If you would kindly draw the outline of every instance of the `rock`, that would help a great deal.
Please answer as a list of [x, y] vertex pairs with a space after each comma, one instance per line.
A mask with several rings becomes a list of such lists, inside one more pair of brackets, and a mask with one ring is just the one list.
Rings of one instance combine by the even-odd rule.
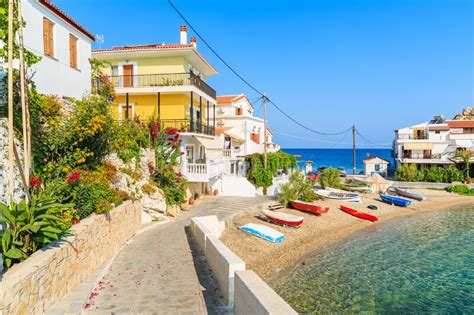
[[176, 218], [179, 216], [180, 212], [180, 207], [178, 205], [175, 205], [171, 206], [167, 206], [167, 209], [166, 214], [171, 217]]
[[181, 204], [181, 210], [184, 211], [189, 211], [190, 209], [190, 205], [188, 203], [185, 203]]
[[149, 211], [154, 211], [162, 213], [165, 213], [167, 210], [166, 201], [164, 197], [162, 195], [162, 198], [158, 199], [153, 199], [148, 195], [144, 195], [141, 200], [141, 205], [142, 203], [143, 208]]

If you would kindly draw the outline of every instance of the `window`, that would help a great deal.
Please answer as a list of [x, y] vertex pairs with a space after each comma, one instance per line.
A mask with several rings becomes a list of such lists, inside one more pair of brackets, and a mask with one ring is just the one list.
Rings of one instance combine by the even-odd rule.
[[193, 145], [189, 145], [187, 146], [186, 147], [186, 152], [187, 162], [189, 163], [193, 163], [194, 150], [194, 146]]
[[236, 108], [236, 116], [241, 116], [243, 113], [243, 109], [241, 108]]
[[46, 18], [43, 18], [43, 34], [44, 50], [44, 54], [47, 56], [54, 57], [54, 40], [53, 36], [54, 24], [53, 22]]
[[111, 72], [112, 76], [118, 76], [118, 67], [116, 64], [115, 66], [111, 66]]
[[74, 36], [71, 34], [69, 34], [69, 47], [70, 63], [70, 67], [76, 69], [78, 69], [77, 52], [77, 43], [78, 39]]
[[380, 172], [380, 164], [375, 164], [375, 170], [376, 172]]

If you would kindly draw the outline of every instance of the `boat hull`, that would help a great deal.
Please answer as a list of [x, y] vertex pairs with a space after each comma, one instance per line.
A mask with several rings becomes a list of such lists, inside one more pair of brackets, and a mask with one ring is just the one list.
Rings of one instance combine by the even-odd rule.
[[301, 226], [304, 220], [304, 218], [303, 217], [295, 216], [288, 214], [270, 211], [263, 210], [262, 212], [263, 214], [268, 220], [278, 224], [283, 225], [295, 227]]
[[344, 206], [341, 205], [339, 209], [349, 214], [358, 218], [367, 220], [373, 222], [379, 221], [377, 217], [367, 213], [358, 211], [354, 209]]
[[295, 209], [300, 211], [312, 213], [318, 216], [327, 213], [329, 210], [329, 208], [324, 208], [324, 209], [319, 206], [315, 205], [305, 202], [297, 200], [293, 201], [290, 201], [290, 205]]
[[284, 240], [285, 236], [285, 234], [279, 232], [266, 226], [258, 224], [250, 223], [240, 227], [239, 229], [245, 232], [250, 234], [261, 238], [274, 243], [280, 243]]
[[395, 192], [399, 195], [408, 198], [413, 199], [418, 201], [422, 201], [426, 200], [426, 197], [422, 195], [415, 193], [411, 192], [411, 191], [399, 188], [395, 188]]
[[401, 198], [389, 195], [380, 194], [380, 196], [381, 200], [387, 203], [395, 205], [402, 207], [407, 207], [411, 205], [411, 201]]

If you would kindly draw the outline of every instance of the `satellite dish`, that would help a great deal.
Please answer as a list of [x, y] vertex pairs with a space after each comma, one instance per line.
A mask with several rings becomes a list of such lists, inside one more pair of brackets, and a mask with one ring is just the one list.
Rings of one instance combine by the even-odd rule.
[[103, 42], [104, 44], [105, 38], [104, 40], [104, 35], [100, 34], [98, 34], [95, 36], [96, 40], [96, 41], [99, 45], [99, 49], [101, 49]]

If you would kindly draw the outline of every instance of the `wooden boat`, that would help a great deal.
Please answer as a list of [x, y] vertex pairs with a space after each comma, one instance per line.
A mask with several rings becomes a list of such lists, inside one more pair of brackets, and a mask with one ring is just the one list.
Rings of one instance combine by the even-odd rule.
[[292, 200], [291, 202], [290, 200], [290, 205], [295, 209], [305, 212], [313, 213], [314, 214], [318, 216], [327, 213], [329, 210], [329, 208], [324, 208], [324, 209], [319, 206], [306, 202], [305, 202], [298, 200]]
[[364, 192], [368, 192], [372, 189], [367, 185], [351, 184], [344, 184], [343, 186], [342, 184], [342, 189], [348, 191], [354, 192], [358, 192], [362, 193]]
[[394, 190], [398, 195], [402, 196], [419, 201], [423, 201], [426, 200], [426, 197], [420, 194], [419, 194], [412, 192], [408, 189], [399, 188], [395, 187]]
[[374, 222], [378, 221], [378, 219], [377, 217], [367, 213], [358, 211], [354, 209], [341, 205], [339, 209], [347, 213], [356, 217]]
[[279, 224], [289, 226], [296, 227], [300, 226], [303, 222], [304, 218], [300, 216], [297, 216], [285, 213], [266, 210], [262, 210], [263, 215], [270, 221]]
[[353, 202], [360, 202], [361, 198], [360, 194], [356, 193], [342, 191], [335, 189], [329, 188], [326, 190], [318, 190], [314, 191], [319, 195], [327, 198], [346, 201]]
[[401, 198], [389, 195], [384, 194], [380, 194], [380, 196], [381, 200], [387, 203], [403, 207], [406, 207], [411, 205], [411, 201]]
[[282, 233], [264, 225], [250, 223], [240, 227], [240, 230], [264, 239], [274, 243], [279, 243], [283, 241], [286, 235]]

